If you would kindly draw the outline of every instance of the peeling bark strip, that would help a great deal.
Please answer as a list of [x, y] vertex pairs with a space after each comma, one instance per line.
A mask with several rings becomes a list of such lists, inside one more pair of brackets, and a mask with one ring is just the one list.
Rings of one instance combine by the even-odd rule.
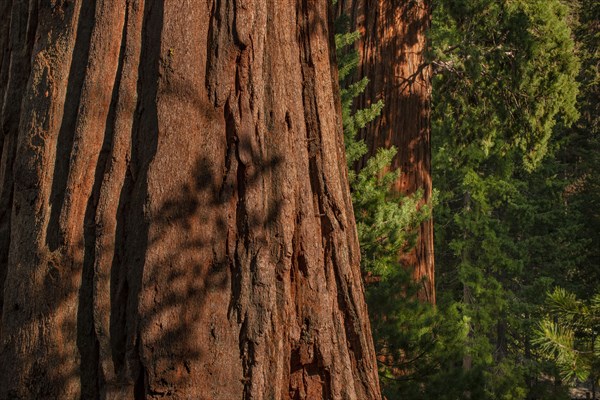
[[[362, 33], [358, 45], [360, 59], [356, 79], [369, 78], [369, 84], [355, 105], [360, 110], [382, 99], [385, 105], [379, 118], [361, 131], [360, 135], [370, 149], [367, 157], [374, 155], [379, 148], [397, 147], [398, 152], [392, 163], [392, 168], [401, 170], [401, 174], [394, 188], [404, 194], [411, 194], [423, 190], [423, 203], [430, 203], [432, 194], [430, 128], [430, 106], [431, 92], [430, 69], [425, 58], [427, 45], [426, 33], [429, 28], [431, 16], [431, 0], [400, 1], [380, 0], [339, 0], [338, 11], [350, 16], [352, 30], [358, 30]], [[433, 232], [433, 219], [421, 223], [417, 244], [413, 251], [402, 257], [401, 262], [408, 267], [414, 268], [414, 277], [417, 282], [426, 278], [418, 295], [421, 300], [435, 303]]]
[[0, 399], [314, 399], [380, 399], [376, 365], [359, 268], [359, 253], [345, 168], [335, 63], [331, 58], [329, 1], [288, 0], [191, 2], [155, 0], [58, 0], [46, 1], [8, 0], [0, 3], [0, 103], [1, 107], [0, 222]]

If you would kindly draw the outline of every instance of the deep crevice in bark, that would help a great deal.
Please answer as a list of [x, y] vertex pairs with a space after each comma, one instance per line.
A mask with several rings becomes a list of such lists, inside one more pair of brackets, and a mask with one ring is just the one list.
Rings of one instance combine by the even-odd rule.
[[[138, 374], [135, 380], [134, 389], [134, 400], [147, 400], [146, 394], [148, 393], [148, 382], [147, 371], [145, 367], [141, 366], [137, 373]], [[136, 351], [139, 352], [139, 342], [136, 342]]]
[[[120, 376], [125, 363], [126, 340], [127, 334], [126, 322], [128, 297], [128, 288], [126, 276], [122, 269], [124, 237], [123, 233], [125, 217], [124, 207], [131, 197], [131, 175], [129, 171], [129, 165], [126, 165], [126, 174], [121, 191], [117, 208], [115, 235], [115, 245], [112, 250], [113, 254], [110, 271], [110, 311], [109, 330], [111, 351], [115, 375]], [[129, 24], [130, 1], [127, 1], [119, 54], [118, 64], [110, 109], [107, 120], [107, 130], [106, 135], [114, 140], [115, 136], [116, 113], [121, 88], [125, 54], [126, 50]], [[106, 173], [111, 155], [106, 158], [104, 170]], [[98, 181], [102, 182], [104, 177], [99, 177]], [[95, 211], [96, 221], [99, 217]]]
[[133, 193], [134, 182], [129, 163], [127, 164], [126, 173], [117, 208], [117, 213], [115, 235], [115, 245], [110, 274], [110, 341], [112, 358], [116, 376], [126, 380], [131, 379], [137, 384], [135, 377], [128, 377], [126, 368], [129, 363], [132, 368], [139, 368], [139, 354], [136, 342], [137, 336], [136, 326], [133, 322], [137, 317], [137, 301], [135, 297], [140, 293], [131, 293], [128, 280], [133, 271], [128, 268], [127, 259], [127, 244], [131, 242], [127, 235], [128, 217], [132, 212], [130, 205]]
[[[144, 345], [140, 332], [151, 316], [141, 314], [139, 308], [143, 285], [146, 254], [149, 246], [149, 219], [145, 208], [148, 192], [148, 168], [157, 151], [158, 141], [158, 115], [156, 99], [159, 92], [160, 68], [160, 55], [164, 13], [164, 0], [146, 0], [144, 7], [141, 50], [137, 89], [138, 93], [138, 104], [132, 130], [132, 153], [127, 178], [131, 180], [132, 190], [131, 197], [125, 200], [124, 208], [129, 211], [124, 218], [124, 236], [126, 240], [124, 247], [124, 262], [122, 266], [126, 269], [126, 284], [120, 289], [128, 289], [126, 296], [128, 301], [125, 312], [126, 316], [127, 337], [126, 356], [132, 378], [136, 379], [134, 389], [136, 398], [142, 393], [147, 393], [151, 391], [147, 368], [145, 364]], [[129, 185], [127, 181], [124, 190]]]
[[248, 400], [252, 398], [251, 388], [252, 378], [252, 365], [254, 358], [254, 345], [248, 336], [248, 316], [246, 314], [241, 325], [239, 337], [240, 355], [241, 363], [242, 361], [243, 375], [242, 382], [244, 386], [243, 397], [244, 400]]
[[[230, 104], [231, 98], [225, 103], [224, 110], [225, 131], [227, 147], [227, 153], [225, 157], [225, 169], [224, 180], [221, 192], [220, 200], [225, 203], [231, 198], [235, 198], [235, 211], [231, 217], [235, 222], [234, 226], [235, 230], [228, 232], [228, 236], [227, 240], [236, 243], [233, 245], [228, 243], [227, 248], [228, 263], [230, 267], [231, 281], [231, 292], [229, 310], [228, 314], [231, 316], [235, 312], [237, 322], [241, 324], [240, 333], [240, 338], [243, 336], [245, 319], [243, 321], [242, 289], [244, 282], [244, 277], [242, 271], [242, 263], [239, 257], [239, 249], [240, 245], [239, 240], [240, 233], [245, 231], [245, 227], [246, 217], [242, 201], [245, 191], [245, 170], [239, 159], [239, 140], [236, 129], [236, 118]], [[242, 352], [242, 347], [240, 343], [240, 352]]]

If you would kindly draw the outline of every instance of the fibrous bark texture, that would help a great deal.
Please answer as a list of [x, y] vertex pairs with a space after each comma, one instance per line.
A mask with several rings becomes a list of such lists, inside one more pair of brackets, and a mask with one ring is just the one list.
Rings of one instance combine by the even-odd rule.
[[331, 59], [328, 0], [220, 0], [194, 1], [132, 0], [8, 0], [0, 2], [1, 191], [0, 196], [0, 294], [3, 302], [0, 329], [0, 399], [8, 399], [380, 399], [377, 370], [359, 269], [359, 253], [348, 187], [337, 94], [335, 61]]
[[[359, 64], [355, 79], [369, 78], [369, 84], [356, 103], [357, 110], [383, 99], [384, 107], [380, 117], [361, 131], [360, 135], [370, 149], [367, 158], [375, 154], [378, 149], [395, 146], [398, 151], [391, 168], [400, 169], [401, 174], [395, 185], [395, 190], [407, 195], [422, 191], [423, 195], [422, 204], [430, 203], [432, 193], [430, 131], [430, 107], [431, 91], [430, 68], [424, 57], [427, 48], [426, 33], [430, 25], [431, 11], [430, 0], [395, 1], [391, 0], [339, 0], [338, 11], [350, 17], [351, 30], [360, 30], [361, 38], [358, 42]], [[411, 252], [402, 256], [401, 261], [407, 268], [413, 268], [415, 281], [424, 283], [418, 295], [420, 299], [435, 303], [433, 232], [433, 219], [429, 219], [421, 224], [417, 244]]]

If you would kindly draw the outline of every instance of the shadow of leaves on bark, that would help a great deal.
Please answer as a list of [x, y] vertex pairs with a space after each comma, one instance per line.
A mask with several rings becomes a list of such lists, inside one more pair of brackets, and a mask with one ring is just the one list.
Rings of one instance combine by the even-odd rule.
[[138, 283], [141, 303], [139, 313], [143, 349], [139, 349], [146, 380], [154, 381], [154, 384], [144, 383], [145, 390], [158, 391], [156, 380], [161, 388], [156, 394], [171, 395], [181, 385], [185, 386], [191, 374], [191, 368], [199, 362], [207, 362], [198, 341], [211, 339], [197, 335], [209, 331], [205, 325], [211, 318], [204, 309], [207, 301], [216, 291], [234, 299], [239, 291], [238, 272], [228, 245], [230, 240], [241, 240], [248, 231], [265, 227], [278, 218], [280, 204], [274, 204], [267, 214], [247, 211], [241, 214], [239, 203], [244, 201], [244, 191], [257, 184], [269, 170], [279, 165], [279, 160], [274, 160], [256, 168], [253, 173], [238, 177], [231, 190], [224, 190], [224, 178], [217, 173], [213, 161], [203, 157], [197, 161], [191, 176], [181, 187], [180, 191], [169, 196], [149, 221], [148, 246], [145, 252], [146, 261], [139, 272], [142, 281]]

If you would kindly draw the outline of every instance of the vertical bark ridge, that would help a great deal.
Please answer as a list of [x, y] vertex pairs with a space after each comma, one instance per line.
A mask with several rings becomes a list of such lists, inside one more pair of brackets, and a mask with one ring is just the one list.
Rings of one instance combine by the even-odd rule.
[[30, 75], [24, 91], [14, 171], [19, 171], [15, 176], [11, 226], [11, 239], [2, 318], [2, 342], [0, 354], [0, 398], [52, 398], [71, 397], [78, 393], [76, 333], [73, 303], [76, 282], [71, 281], [71, 263], [57, 254], [49, 252], [45, 245], [45, 235], [48, 218], [49, 182], [50, 171], [54, 163], [54, 154], [66, 91], [66, 77], [63, 71], [68, 70], [74, 43], [80, 2], [57, 4], [38, 3], [38, 14]]
[[[310, 181], [310, 191], [312, 195], [312, 212], [314, 220], [318, 222], [317, 228], [320, 236], [325, 237], [325, 243], [321, 243], [321, 251], [327, 251], [327, 243], [330, 239], [331, 230], [328, 224], [328, 209], [323, 188], [323, 165], [322, 161], [323, 142], [321, 121], [318, 112], [315, 65], [312, 59], [312, 53], [310, 37], [313, 30], [321, 29], [322, 20], [315, 20], [316, 16], [308, 6], [308, 2], [302, 1], [298, 12], [299, 26], [298, 34], [300, 42], [300, 62], [304, 82], [308, 82], [303, 87], [303, 104], [305, 115], [306, 144], [308, 156], [308, 174]], [[322, 354], [319, 350], [320, 346], [327, 346], [328, 343], [316, 343], [312, 338], [315, 321], [318, 328], [319, 322], [303, 314], [314, 314], [313, 310], [302, 309], [307, 305], [302, 303], [297, 307], [299, 312], [298, 318], [301, 325], [301, 334], [292, 350], [290, 390], [294, 398], [300, 399], [305, 398], [331, 396], [331, 392], [341, 394], [339, 386], [331, 388], [324, 385], [330, 382], [327, 369], [323, 368], [314, 368], [320, 364], [324, 367], [332, 362], [328, 353]], [[325, 257], [313, 261], [303, 252], [296, 256], [299, 273], [310, 275], [313, 262], [326, 264]], [[302, 282], [308, 278], [297, 275], [298, 289], [302, 291], [302, 295], [297, 295], [297, 300], [303, 300], [310, 306], [314, 307], [318, 300], [311, 290], [303, 287]], [[353, 378], [347, 381], [351, 393], [354, 385]], [[320, 373], [315, 375], [315, 370]]]
[[[78, 222], [79, 218], [72, 214], [84, 209], [83, 204], [74, 204], [67, 199], [63, 205], [65, 212], [60, 218], [72, 225], [70, 235], [74, 235], [77, 226], [83, 226], [83, 252], [82, 281], [79, 293], [78, 320], [78, 344], [81, 357], [81, 394], [83, 398], [98, 398], [106, 395], [106, 380], [105, 365], [101, 365], [100, 338], [105, 338], [109, 331], [108, 323], [100, 327], [95, 321], [103, 313], [108, 314], [108, 304], [97, 304], [96, 261], [97, 221], [96, 217], [103, 180], [108, 166], [108, 156], [111, 151], [115, 126], [115, 116], [122, 73], [127, 22], [127, 9], [122, 10], [114, 2], [98, 1], [89, 55], [90, 60], [81, 100], [82, 104], [94, 104], [92, 110], [82, 108], [79, 113], [76, 131], [75, 146], [82, 149], [83, 154], [73, 154], [73, 158], [67, 191], [77, 199], [86, 199], [76, 190], [92, 190], [87, 198], [83, 223]], [[95, 164], [95, 175], [83, 179], [84, 169], [90, 171]], [[74, 179], [80, 187], [68, 189]], [[105, 298], [111, 290], [101, 291]], [[114, 67], [114, 69], [106, 68], [104, 63]]]
[[136, 295], [129, 297], [128, 270], [125, 263], [126, 224], [129, 213], [133, 182], [131, 159], [131, 150], [133, 126], [136, 113], [138, 82], [138, 72], [144, 3], [137, 0], [131, 0], [127, 2], [115, 88], [113, 93], [114, 115], [108, 122], [114, 121], [111, 129], [112, 145], [107, 161], [106, 172], [102, 180], [96, 212], [96, 231], [93, 292], [94, 326], [99, 342], [100, 367], [106, 383], [104, 390], [107, 398], [132, 398], [134, 384], [137, 377], [137, 350], [135, 346], [137, 331], [130, 332], [133, 320], [135, 320], [137, 311], [130, 308], [129, 303]]
[[[328, 136], [329, 140], [322, 142], [322, 151], [319, 155], [323, 167], [318, 168], [322, 171], [322, 176], [319, 182], [319, 195], [325, 204], [325, 208], [322, 213], [321, 220], [322, 231], [325, 236], [325, 260], [327, 260], [327, 270], [336, 279], [330, 279], [337, 295], [337, 306], [343, 318], [338, 319], [339, 329], [345, 332], [345, 339], [350, 350], [348, 354], [353, 369], [355, 383], [363, 386], [355, 392], [372, 393], [378, 392], [378, 387], [368, 384], [374, 381], [368, 377], [376, 370], [375, 364], [361, 352], [366, 349], [363, 332], [370, 332], [366, 308], [363, 302], [357, 301], [363, 294], [362, 282], [358, 268], [347, 268], [359, 264], [358, 254], [350, 252], [340, 252], [337, 246], [344, 241], [344, 236], [350, 241], [356, 241], [356, 236], [348, 237], [344, 231], [347, 224], [347, 219], [340, 209], [340, 205], [345, 203], [348, 210], [352, 210], [348, 190], [338, 190], [339, 181], [332, 181], [330, 177], [338, 177], [347, 173], [343, 167], [345, 160], [345, 153], [340, 141], [336, 143], [332, 141], [332, 136]], [[343, 135], [340, 128], [342, 121], [337, 121], [337, 134], [340, 139]], [[323, 157], [323, 154], [334, 154], [338, 156], [332, 164], [331, 158]], [[310, 96], [320, 100], [322, 91], [317, 91], [317, 96]], [[343, 198], [334, 198], [333, 193], [341, 193]], [[333, 93], [337, 93], [337, 80], [335, 80]], [[327, 173], [333, 169], [337, 169], [337, 173]], [[312, 54], [322, 54], [317, 51]], [[328, 115], [319, 112], [318, 115]], [[358, 242], [353, 248], [358, 248]], [[320, 75], [326, 74], [320, 71]], [[331, 98], [326, 101], [332, 102]]]
[[82, 92], [86, 75], [84, 72], [87, 68], [94, 21], [94, 15], [96, 7], [96, 0], [82, 1], [75, 13], [77, 20], [77, 31], [75, 35], [75, 43], [73, 48], [69, 74], [65, 81], [68, 82], [65, 100], [63, 104], [63, 111], [58, 140], [56, 144], [56, 155], [54, 163], [54, 171], [52, 175], [52, 185], [50, 210], [50, 217], [46, 234], [47, 242], [50, 251], [54, 251], [64, 244], [64, 232], [61, 232], [60, 216], [63, 208], [63, 204], [68, 182], [71, 155], [76, 134], [75, 131], [78, 113], [80, 109]]
[[[96, 176], [102, 176], [103, 165], [96, 167], [104, 157], [111, 140], [107, 132], [107, 123], [119, 62], [119, 53], [124, 21], [124, 8], [110, 1], [96, 0], [95, 16], [91, 18], [94, 22], [87, 51], [87, 63], [81, 90], [79, 94], [79, 103], [72, 141], [67, 177], [59, 222], [59, 230], [63, 237], [64, 244], [73, 248], [81, 245], [84, 226], [83, 220], [86, 209], [85, 204], [90, 197]], [[74, 256], [80, 260], [82, 255], [78, 254]]]
[[144, 352], [145, 340], [143, 333], [144, 326], [151, 317], [144, 311], [142, 298], [144, 294], [146, 269], [148, 269], [147, 253], [151, 248], [153, 240], [150, 230], [152, 218], [147, 209], [149, 200], [149, 171], [151, 163], [157, 154], [160, 130], [158, 112], [158, 103], [161, 92], [161, 57], [165, 12], [163, 0], [144, 0], [137, 87], [137, 108], [132, 128], [133, 134], [131, 141], [132, 154], [125, 186], [131, 185], [131, 198], [123, 205], [129, 213], [123, 215], [125, 220], [124, 233], [125, 238], [123, 267], [126, 271], [127, 294], [126, 323], [126, 372], [135, 383], [134, 388], [135, 398], [148, 398], [153, 395], [167, 394], [154, 388], [149, 381], [152, 366]]

